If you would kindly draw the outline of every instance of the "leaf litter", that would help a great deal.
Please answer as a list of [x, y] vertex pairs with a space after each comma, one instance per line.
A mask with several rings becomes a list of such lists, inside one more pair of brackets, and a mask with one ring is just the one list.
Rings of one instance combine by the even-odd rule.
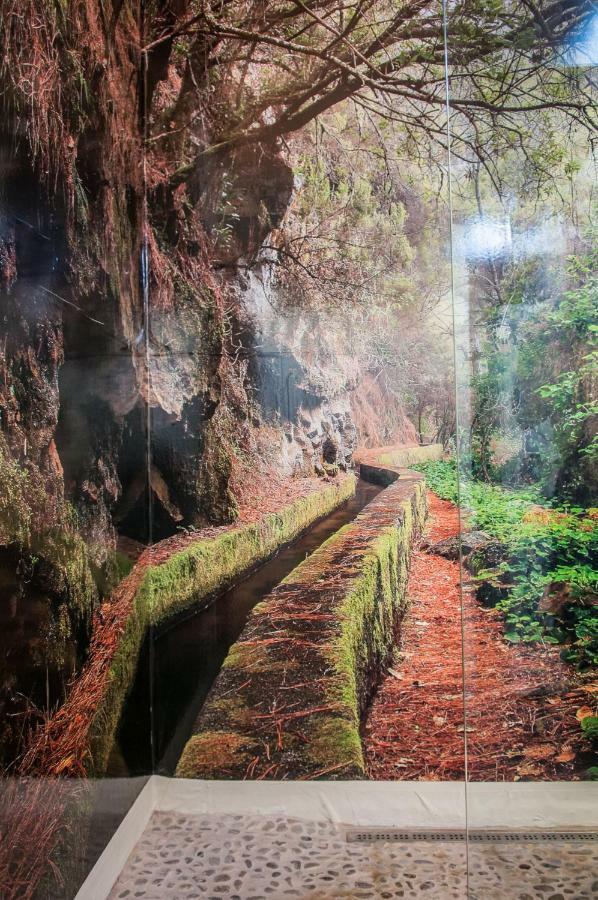
[[[465, 739], [468, 751], [468, 776], [472, 781], [581, 780], [590, 762], [588, 745], [580, 727], [580, 720], [595, 713], [590, 705], [597, 685], [585, 683], [572, 667], [561, 660], [558, 647], [536, 644], [509, 644], [505, 642], [500, 612], [480, 606], [465, 571], [461, 600], [459, 563], [417, 548], [412, 557], [408, 588], [409, 608], [402, 626], [392, 664], [373, 699], [363, 731], [369, 778], [384, 780], [463, 780], [465, 775]], [[429, 514], [426, 538], [429, 545], [459, 534], [458, 508], [428, 492]]]

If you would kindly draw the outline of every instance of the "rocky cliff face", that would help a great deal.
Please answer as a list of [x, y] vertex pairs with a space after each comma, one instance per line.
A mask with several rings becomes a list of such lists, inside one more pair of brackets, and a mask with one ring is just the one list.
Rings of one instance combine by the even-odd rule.
[[351, 415], [350, 399], [358, 381], [355, 366], [348, 361], [343, 367], [332, 351], [333, 335], [327, 330], [326, 323], [305, 311], [283, 309], [278, 301], [277, 286], [268, 263], [258, 263], [246, 274], [238, 271], [234, 285], [239, 317], [251, 335], [250, 362], [251, 391], [260, 420], [277, 428], [279, 441], [275, 451], [278, 466], [286, 476], [325, 474], [329, 466], [337, 466], [345, 470], [352, 465], [352, 454], [356, 444], [357, 434]]
[[[100, 5], [82, 2], [67, 9], [37, 0], [1, 3], [0, 126], [0, 569], [14, 573], [7, 589], [11, 602], [2, 608], [3, 625], [12, 639], [7, 658], [18, 687], [40, 707], [59, 698], [64, 680], [85, 654], [96, 599], [117, 578], [115, 513], [134, 462], [139, 441], [131, 436], [143, 429], [143, 348], [137, 338], [144, 331], [139, 265], [142, 242], [143, 180], [137, 127], [139, 102], [136, 21], [129, 13], [112, 26], [102, 21]], [[22, 700], [3, 676], [0, 702], [21, 730]]]
[[[316, 474], [326, 477], [351, 466], [356, 441], [375, 443], [382, 431], [374, 424], [382, 405], [367, 385], [338, 323], [302, 305], [280, 300], [270, 236], [281, 233], [300, 184], [294, 170], [292, 149], [284, 142], [218, 144], [235, 101], [235, 84], [262, 74], [232, 67], [223, 81], [209, 77], [213, 39], [197, 36], [186, 58], [178, 55], [172, 31], [189, 6], [186, 0], [168, 0], [147, 7], [143, 18], [136, 3], [82, 0], [66, 5], [38, 0], [0, 0], [0, 455], [0, 573], [11, 599], [0, 615], [19, 647], [20, 661], [0, 674], [0, 704], [17, 715], [26, 712], [14, 698], [15, 670], [37, 706], [60, 699], [66, 681], [85, 657], [96, 606], [126, 570], [127, 559], [140, 545], [171, 535], [179, 528], [234, 521], [240, 498], [247, 507], [274, 481]], [[19, 738], [9, 733], [0, 744]]]
[[[273, 313], [274, 285], [258, 288], [260, 272], [253, 267], [269, 234], [281, 224], [295, 189], [293, 172], [282, 147], [253, 145], [214, 153], [200, 166], [183, 165], [176, 121], [181, 112], [174, 100], [182, 77], [162, 45], [144, 57], [140, 50], [142, 25], [132, 4], [114, 4], [111, 17], [93, 0], [75, 4], [67, 16], [42, 0], [29, 0], [18, 6], [2, 0], [1, 126], [2, 186], [0, 205], [0, 474], [5, 491], [0, 502], [1, 543], [34, 564], [32, 577], [55, 606], [66, 609], [66, 631], [78, 631], [83, 650], [97, 593], [106, 591], [117, 575], [117, 536], [144, 542], [173, 533], [178, 526], [233, 520], [237, 509], [231, 482], [236, 454], [255, 455], [255, 434], [268, 428], [273, 462], [283, 476], [322, 473], [350, 465], [355, 439], [348, 398], [356, 378], [337, 372], [315, 323]], [[211, 136], [210, 98], [199, 81], [194, 99], [199, 116], [191, 138], [206, 144]], [[166, 137], [144, 142], [150, 128]]]

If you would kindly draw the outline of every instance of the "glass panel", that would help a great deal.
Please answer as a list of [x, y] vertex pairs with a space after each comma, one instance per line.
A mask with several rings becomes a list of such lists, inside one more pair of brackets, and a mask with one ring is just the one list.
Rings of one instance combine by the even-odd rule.
[[[0, 619], [0, 761], [5, 768], [0, 876], [14, 895], [71, 896], [150, 773], [209, 780], [215, 815], [180, 823], [188, 842], [212, 836], [220, 883], [229, 880], [244, 850], [235, 814], [269, 854], [275, 827], [292, 861], [319, 858], [323, 883], [342, 879], [346, 895], [416, 891], [461, 896], [591, 895], [592, 846], [562, 838], [547, 850], [538, 833], [593, 825], [589, 781], [596, 778], [596, 408], [595, 171], [590, 151], [597, 16], [589, 3], [336, 3], [62, 2], [0, 0], [3, 47], [0, 141]], [[360, 827], [401, 828], [401, 840], [371, 846], [347, 841], [336, 820]], [[426, 844], [424, 859], [404, 835], [414, 829], [452, 829], [457, 839]], [[534, 841], [484, 842], [489, 829], [512, 833], [532, 829]], [[187, 782], [181, 814], [205, 811]], [[252, 894], [258, 896], [271, 874], [261, 871]]]
[[[149, 95], [148, 171], [161, 178], [165, 167], [180, 163], [170, 183], [148, 193], [149, 327], [153, 554], [163, 565], [152, 596], [152, 628], [143, 649], [154, 668], [140, 670], [122, 717], [119, 735], [131, 772], [151, 770], [149, 746], [139, 739], [139, 716], [151, 711], [155, 772], [213, 781], [214, 810], [245, 814], [245, 828], [256, 830], [273, 814], [290, 853], [301, 853], [287, 820], [305, 817], [335, 832], [324, 809], [343, 808], [353, 824], [464, 828], [465, 768], [457, 506], [432, 496], [426, 542], [452, 544], [448, 560], [423, 548], [413, 559], [411, 582], [406, 585], [414, 516], [421, 513], [407, 467], [442, 455], [454, 433], [453, 351], [443, 27], [440, 8], [426, 10], [422, 75], [432, 95], [424, 124], [421, 104], [394, 98], [338, 101], [285, 132], [293, 112], [298, 70], [309, 83], [315, 77], [298, 48], [259, 43], [254, 71], [252, 41], [237, 31], [265, 28], [254, 7], [220, 9], [218, 21], [231, 39], [210, 45], [191, 32], [165, 51], [171, 65]], [[273, 4], [264, 15], [276, 38], [326, 45], [328, 30], [344, 27], [346, 8], [309, 10]], [[443, 847], [442, 887], [462, 890], [465, 876], [465, 844]], [[413, 852], [406, 842], [393, 863], [390, 845], [385, 848], [384, 878], [408, 881]], [[358, 41], [383, 30], [387, 10], [377, 3], [367, 8]], [[358, 858], [365, 869], [374, 850], [341, 847], [338, 855]], [[400, 467], [405, 493], [389, 487], [396, 472], [383, 476], [384, 465]], [[354, 497], [350, 469], [357, 459], [364, 463]], [[201, 103], [205, 95], [220, 98], [212, 119]], [[277, 781], [281, 791], [254, 789], [257, 780]], [[213, 815], [205, 831], [229, 826]], [[218, 782], [237, 780], [234, 795]], [[273, 141], [274, 122], [279, 122], [283, 139]], [[371, 792], [352, 780], [371, 778]], [[368, 544], [381, 532], [389, 545]], [[303, 793], [304, 781], [314, 781], [317, 789]], [[312, 797], [309, 809], [297, 798]]]
[[[451, 108], [454, 292], [458, 407], [458, 465], [456, 476], [461, 500], [467, 753], [468, 759], [469, 895], [527, 896], [540, 889], [561, 894], [590, 895], [596, 852], [565, 840], [556, 848], [541, 841], [494, 846], [474, 841], [476, 829], [552, 831], [595, 828], [590, 781], [595, 779], [596, 588], [596, 277], [594, 205], [596, 185], [591, 126], [596, 99], [591, 67], [596, 61], [596, 15], [589, 5], [577, 3], [544, 11], [528, 5], [493, 6], [471, 20], [468, 8], [458, 4], [448, 6], [448, 41]], [[485, 49], [473, 63], [466, 50], [478, 41]], [[574, 861], [585, 858], [583, 873]]]
[[130, 665], [135, 665], [135, 642], [128, 625], [135, 589], [126, 577], [147, 540], [145, 369], [143, 346], [145, 323], [139, 275], [143, 202], [138, 80], [139, 16], [115, 3], [113, 17], [104, 18], [102, 5], [33, 2], [0, 4], [0, 27], [3, 44], [0, 141], [0, 759], [3, 773], [0, 851], [0, 892], [3, 897], [73, 896], [144, 783], [128, 777], [118, 751], [109, 752]]

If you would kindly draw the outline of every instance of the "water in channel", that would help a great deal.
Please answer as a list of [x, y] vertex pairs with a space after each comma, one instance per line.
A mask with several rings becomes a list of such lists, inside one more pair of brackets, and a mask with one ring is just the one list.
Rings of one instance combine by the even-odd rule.
[[[317, 523], [242, 581], [216, 599], [211, 605], [157, 628], [146, 638], [141, 653], [135, 682], [125, 704], [107, 774], [113, 776], [148, 774], [153, 770], [161, 774], [173, 774], [197, 716], [231, 646], [238, 638], [253, 607], [301, 562], [341, 527], [351, 521], [383, 488], [359, 479], [355, 495]], [[153, 706], [153, 762], [151, 747], [152, 718], [149, 705]], [[154, 679], [150, 682], [150, 657], [153, 657]]]

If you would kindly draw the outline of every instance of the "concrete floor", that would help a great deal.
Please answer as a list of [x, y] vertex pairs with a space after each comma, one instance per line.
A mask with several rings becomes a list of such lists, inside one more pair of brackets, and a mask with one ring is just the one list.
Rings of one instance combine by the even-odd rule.
[[[388, 827], [411, 829], [461, 829], [465, 824], [465, 785], [453, 783], [281, 782], [203, 782], [153, 778], [80, 891], [78, 900], [200, 898], [208, 900], [262, 900], [352, 898], [363, 900], [423, 897], [434, 900], [584, 900], [598, 895], [598, 843], [579, 839], [481, 843], [423, 841], [364, 844], [347, 842], [347, 828]], [[593, 784], [481, 784], [468, 786], [468, 827], [505, 831], [586, 829], [598, 831], [598, 798]]]

